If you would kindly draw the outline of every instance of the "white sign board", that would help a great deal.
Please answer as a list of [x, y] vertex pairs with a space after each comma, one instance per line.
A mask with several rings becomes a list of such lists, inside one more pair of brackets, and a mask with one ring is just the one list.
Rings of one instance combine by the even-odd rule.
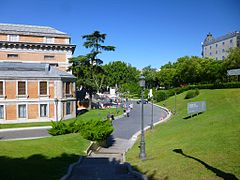
[[228, 70], [227, 73], [228, 76], [239, 75], [240, 75], [240, 69], [230, 69], [232, 70]]
[[110, 88], [110, 95], [115, 95], [115, 89], [114, 88]]
[[205, 112], [206, 110], [206, 101], [202, 101], [200, 102], [194, 102], [188, 103], [187, 107], [188, 109], [188, 114], [194, 114], [202, 112]]

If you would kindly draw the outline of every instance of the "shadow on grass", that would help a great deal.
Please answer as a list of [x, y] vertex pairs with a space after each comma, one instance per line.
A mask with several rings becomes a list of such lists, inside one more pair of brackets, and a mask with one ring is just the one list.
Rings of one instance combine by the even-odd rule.
[[191, 118], [199, 115], [203, 113], [201, 111], [200, 113], [191, 115], [183, 118], [184, 119], [190, 119]]
[[234, 174], [228, 173], [225, 172], [212, 166], [211, 166], [203, 161], [199, 159], [192, 156], [187, 155], [183, 153], [182, 149], [174, 149], [173, 152], [183, 155], [183, 156], [194, 160], [200, 163], [206, 167], [204, 168], [206, 168], [216, 174], [216, 176], [220, 177], [226, 180], [238, 180], [238, 179]]
[[44, 180], [56, 180], [60, 179], [63, 175], [67, 173], [67, 170], [70, 164], [75, 162], [79, 159], [79, 155], [69, 154], [63, 154], [59, 157], [49, 158], [40, 154], [36, 154], [26, 158], [16, 158], [4, 156], [0, 156], [0, 179], [3, 180], [14, 180], [16, 179], [23, 180], [21, 179], [28, 180], [32, 179], [37, 180], [39, 179]]
[[80, 115], [81, 115], [89, 111], [88, 109], [80, 109], [82, 110], [77, 110], [76, 112], [77, 116]]

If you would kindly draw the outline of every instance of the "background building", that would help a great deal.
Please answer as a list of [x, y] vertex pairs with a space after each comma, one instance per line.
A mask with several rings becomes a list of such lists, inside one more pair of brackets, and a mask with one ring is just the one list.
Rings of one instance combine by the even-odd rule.
[[69, 63], [68, 58], [71, 58], [75, 49], [75, 45], [70, 44], [70, 36], [51, 27], [26, 25], [6, 24], [0, 24], [0, 123], [16, 123], [23, 122], [46, 121], [52, 120], [57, 121], [61, 119], [68, 119], [76, 116], [75, 77], [70, 73], [66, 71], [71, 64]]
[[222, 60], [226, 58], [228, 55], [229, 48], [240, 47], [240, 32], [236, 31], [237, 32], [230, 33], [215, 39], [210, 32], [208, 35], [207, 33], [207, 37], [206, 37], [202, 46], [202, 56], [205, 57], [213, 58], [217, 60]]
[[70, 65], [67, 58], [71, 58], [73, 53], [75, 49], [75, 45], [70, 44], [71, 40], [70, 36], [65, 33], [50, 27], [44, 26], [21, 25], [15, 24], [0, 24], [0, 61], [15, 62], [41, 63], [48, 63], [53, 66], [57, 66], [60, 70], [66, 70]]

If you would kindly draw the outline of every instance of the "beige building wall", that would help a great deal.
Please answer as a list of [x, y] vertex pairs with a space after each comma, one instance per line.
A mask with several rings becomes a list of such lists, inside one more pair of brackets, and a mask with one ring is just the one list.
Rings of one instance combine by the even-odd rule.
[[39, 112], [38, 111], [39, 107], [38, 106], [40, 105], [36, 104], [28, 104], [28, 119], [35, 119], [39, 118]]
[[[19, 42], [23, 42], [38, 43], [45, 43], [45, 37], [43, 36], [34, 36], [28, 35], [30, 36], [26, 35], [19, 35]], [[69, 44], [68, 41], [69, 43], [69, 38], [63, 37], [54, 37], [54, 43], [52, 44]], [[0, 41], [8, 41], [8, 35], [6, 34], [0, 34]]]
[[5, 94], [7, 99], [16, 99], [16, 81], [6, 81], [5, 84]]
[[5, 109], [6, 111], [6, 120], [16, 120], [17, 118], [16, 109], [16, 105], [6, 105]]

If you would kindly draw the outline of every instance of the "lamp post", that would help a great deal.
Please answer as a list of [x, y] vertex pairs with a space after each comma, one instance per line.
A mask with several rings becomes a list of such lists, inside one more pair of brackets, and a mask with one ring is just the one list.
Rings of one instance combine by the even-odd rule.
[[140, 148], [140, 152], [139, 156], [141, 160], [145, 160], [146, 158], [145, 147], [144, 132], [144, 111], [143, 98], [144, 92], [145, 82], [145, 78], [142, 74], [140, 78], [139, 77], [139, 82], [141, 89], [142, 87], [141, 94], [141, 107], [142, 105], [141, 112], [142, 110], [141, 115], [141, 137]]
[[54, 98], [55, 105], [56, 113], [55, 111], [56, 116], [56, 120], [58, 123], [58, 99], [56, 98]]

